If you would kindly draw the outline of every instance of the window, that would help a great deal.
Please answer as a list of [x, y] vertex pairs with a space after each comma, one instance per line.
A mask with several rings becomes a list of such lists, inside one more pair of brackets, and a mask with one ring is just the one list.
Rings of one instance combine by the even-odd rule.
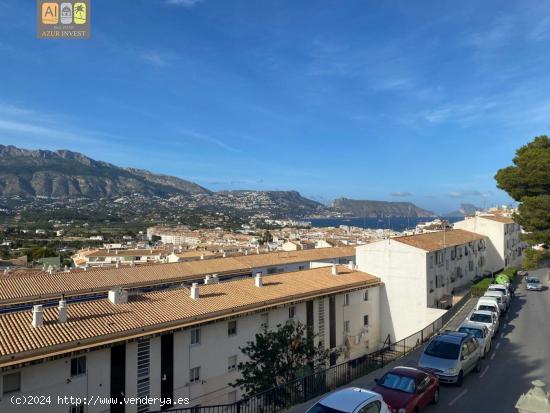
[[364, 326], [368, 326], [369, 324], [369, 317], [368, 315], [364, 315], [363, 320], [363, 324]]
[[230, 356], [228, 359], [228, 371], [233, 371], [236, 369], [237, 365], [237, 355], [233, 355], [235, 356]]
[[346, 293], [344, 296], [344, 306], [348, 306], [350, 302], [350, 298], [349, 293]]
[[430, 280], [429, 283], [429, 292], [433, 292], [434, 291], [433, 284], [434, 286], [434, 281], [432, 280]]
[[291, 308], [290, 306], [288, 310], [289, 312], [289, 319], [294, 319], [296, 310], [295, 306], [291, 306]]
[[189, 379], [190, 383], [194, 383], [199, 381], [200, 379], [200, 367], [195, 367], [190, 369]]
[[200, 328], [196, 328], [198, 329], [192, 329], [191, 332], [191, 345], [197, 345], [201, 343], [201, 332]]
[[360, 409], [359, 413], [380, 413], [381, 411], [381, 404], [379, 401], [375, 401]]
[[365, 289], [363, 297], [364, 301], [368, 301], [369, 299], [369, 292], [370, 291], [366, 290]]
[[470, 260], [468, 264], [469, 271], [473, 271], [474, 269], [474, 264], [473, 260]]
[[83, 356], [71, 359], [71, 377], [82, 375], [86, 373], [86, 357], [84, 356]]
[[70, 413], [84, 413], [84, 405], [82, 404], [78, 405], [74, 405], [70, 406]]
[[235, 320], [228, 322], [228, 336], [232, 336], [237, 334], [237, 321]]
[[228, 393], [228, 403], [231, 404], [236, 402], [237, 396], [237, 392], [236, 390]]
[[431, 255], [429, 257], [429, 268], [433, 268], [434, 262], [434, 257], [435, 256]]
[[2, 387], [3, 395], [20, 391], [21, 387], [21, 372], [14, 372], [16, 373], [5, 374], [2, 379]]
[[345, 320], [344, 323], [344, 333], [349, 333], [350, 331], [350, 322], [349, 320]]

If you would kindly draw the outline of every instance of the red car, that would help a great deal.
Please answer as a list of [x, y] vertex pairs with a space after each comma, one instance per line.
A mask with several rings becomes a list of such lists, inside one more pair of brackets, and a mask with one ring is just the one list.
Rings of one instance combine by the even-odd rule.
[[372, 390], [382, 395], [383, 399], [387, 404], [392, 413], [418, 413], [431, 403], [434, 404], [438, 402], [439, 398], [439, 381], [436, 376], [427, 371], [409, 367], [395, 367], [384, 375], [381, 379], [376, 379], [376, 385]]

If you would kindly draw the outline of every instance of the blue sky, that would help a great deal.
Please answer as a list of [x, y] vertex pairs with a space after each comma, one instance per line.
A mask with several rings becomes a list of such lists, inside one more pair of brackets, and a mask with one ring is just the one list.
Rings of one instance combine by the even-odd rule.
[[295, 189], [307, 196], [326, 202], [336, 197], [409, 201], [442, 213], [454, 209], [463, 201], [482, 206], [511, 201], [493, 183], [496, 169], [508, 165], [517, 147], [550, 130], [550, 1], [486, 1], [292, 0], [243, 1], [239, 0], [92, 0], [92, 40], [36, 40], [36, 2], [28, 0], [0, 0], [0, 143], [35, 148], [75, 150], [118, 165], [140, 167], [189, 179], [212, 189]]

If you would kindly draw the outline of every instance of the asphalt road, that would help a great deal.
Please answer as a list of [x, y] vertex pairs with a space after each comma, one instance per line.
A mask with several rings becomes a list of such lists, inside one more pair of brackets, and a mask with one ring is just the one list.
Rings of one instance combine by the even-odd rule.
[[[526, 393], [532, 386], [531, 382], [538, 379], [548, 384], [546, 390], [550, 392], [550, 291], [547, 287], [542, 292], [525, 291], [523, 282], [517, 286], [515, 297], [508, 312], [501, 320], [501, 329], [499, 335], [494, 339], [491, 351], [484, 360], [481, 373], [472, 372], [465, 377], [462, 387], [442, 384], [439, 405], [429, 406], [425, 411], [429, 413], [443, 412], [447, 413], [492, 411], [500, 413], [516, 413], [515, 404], [522, 393]], [[375, 377], [379, 377], [388, 369], [398, 365], [414, 366], [419, 358], [421, 350], [417, 350], [388, 366], [384, 370], [357, 380], [349, 385], [371, 388]], [[530, 275], [538, 277], [544, 285], [548, 286], [548, 268], [530, 272]], [[317, 400], [313, 400], [292, 408], [289, 413], [302, 413]], [[460, 324], [465, 314], [459, 313], [451, 323], [456, 325]]]

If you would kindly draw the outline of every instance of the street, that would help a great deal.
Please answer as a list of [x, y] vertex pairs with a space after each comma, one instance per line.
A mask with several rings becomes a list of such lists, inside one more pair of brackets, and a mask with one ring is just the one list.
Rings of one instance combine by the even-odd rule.
[[[518, 284], [515, 297], [508, 312], [501, 321], [501, 330], [493, 342], [491, 351], [484, 360], [481, 372], [467, 374], [461, 387], [441, 385], [439, 405], [429, 406], [425, 411], [434, 413], [471, 412], [486, 411], [490, 409], [500, 413], [516, 413], [515, 404], [522, 393], [526, 393], [532, 387], [531, 382], [538, 379], [550, 386], [550, 290], [548, 290], [548, 268], [530, 272], [530, 276], [537, 276], [546, 287], [543, 291], [525, 291], [523, 281]], [[374, 385], [374, 377], [380, 377], [386, 371], [398, 365], [414, 366], [419, 358], [422, 348], [388, 365], [386, 368], [354, 381], [351, 385], [370, 388]], [[302, 413], [316, 401], [311, 401], [289, 409], [293, 413]], [[465, 316], [461, 312], [450, 325], [458, 325]]]

